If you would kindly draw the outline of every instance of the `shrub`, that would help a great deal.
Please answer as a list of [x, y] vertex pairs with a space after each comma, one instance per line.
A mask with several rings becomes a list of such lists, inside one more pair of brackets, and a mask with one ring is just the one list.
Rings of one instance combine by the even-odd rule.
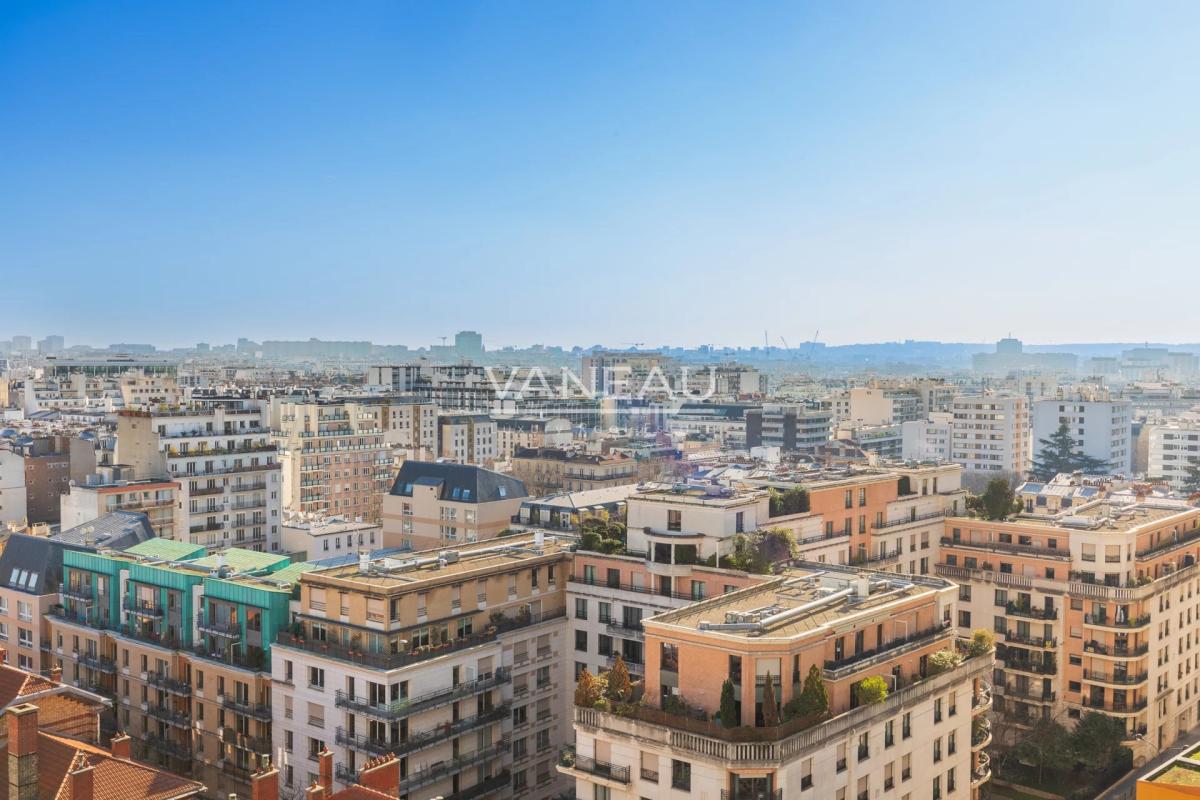
[[763, 691], [762, 708], [763, 724], [767, 727], [773, 727], [779, 725], [780, 721], [779, 716], [779, 709], [772, 675], [769, 672], [766, 676], [766, 683]]
[[583, 707], [594, 707], [601, 696], [600, 687], [596, 680], [585, 667], [580, 673], [575, 690], [575, 705]]
[[580, 547], [584, 550], [593, 551], [599, 551], [601, 538], [597, 533], [589, 531], [581, 533]]
[[860, 682], [856, 688], [856, 696], [860, 705], [869, 705], [883, 702], [888, 697], [888, 689], [886, 681], [881, 676], [871, 676]]
[[736, 711], [736, 702], [733, 685], [730, 680], [726, 679], [722, 685], [719, 710], [719, 720], [723, 727], [728, 728], [732, 728], [737, 726], [739, 722]]
[[962, 661], [962, 656], [956, 650], [950, 649], [943, 649], [931, 655], [928, 660], [928, 675], [932, 677], [950, 670], [960, 665]]
[[628, 669], [622, 657], [618, 654], [612, 668], [606, 672], [607, 682], [605, 696], [614, 704], [627, 702], [633, 693]]
[[600, 698], [600, 699], [596, 701], [593, 707], [597, 710], [603, 711], [605, 712], [609, 711], [610, 707], [608, 700], [604, 698]]
[[967, 649], [968, 657], [974, 657], [991, 653], [994, 648], [995, 640], [994, 634], [989, 630], [981, 628], [974, 631]]
[[813, 663], [804, 681], [800, 695], [795, 699], [794, 716], [816, 716], [826, 713], [829, 707], [829, 695], [824, 683], [821, 670], [817, 665]]

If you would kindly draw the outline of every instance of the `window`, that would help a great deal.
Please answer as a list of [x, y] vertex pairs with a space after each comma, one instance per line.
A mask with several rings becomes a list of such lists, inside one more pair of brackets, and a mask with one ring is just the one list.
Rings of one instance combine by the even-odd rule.
[[691, 791], [691, 767], [690, 763], [672, 759], [672, 788], [680, 790], [687, 791]]
[[575, 633], [575, 651], [587, 652], [587, 632], [582, 630], [577, 630]]
[[323, 689], [325, 684], [325, 676], [324, 669], [310, 666], [309, 669], [309, 686], [312, 688]]
[[667, 529], [670, 531], [681, 531], [682, 529], [681, 511], [677, 510], [668, 510], [668, 516]]
[[588, 600], [581, 598], [576, 598], [575, 603], [575, 619], [587, 620], [588, 616]]

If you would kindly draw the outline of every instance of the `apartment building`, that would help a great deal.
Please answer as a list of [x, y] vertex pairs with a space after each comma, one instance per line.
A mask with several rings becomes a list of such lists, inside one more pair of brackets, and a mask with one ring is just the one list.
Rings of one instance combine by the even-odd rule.
[[1177, 501], [1124, 499], [1120, 502], [1091, 492], [1068, 494], [1040, 485], [1023, 486], [1025, 512], [1004, 522], [961, 517], [945, 519], [937, 574], [960, 583], [956, 622], [960, 633], [985, 626], [997, 633], [996, 710], [1004, 715], [1010, 738], [1043, 717], [1069, 723], [1091, 710], [1100, 711], [1122, 721], [1139, 764], [1200, 722], [1200, 638], [1194, 631], [1200, 615], [1200, 574], [1196, 562], [1200, 552], [1200, 510]]
[[560, 795], [565, 786], [553, 769], [557, 745], [571, 736], [571, 721], [562, 700], [571, 690], [566, 641], [565, 588], [570, 570], [568, 543], [538, 534], [505, 538], [502, 543], [478, 543], [453, 550], [420, 552], [407, 559], [372, 558], [364, 552], [356, 563], [305, 572], [301, 577], [297, 630], [281, 633], [272, 651], [275, 733], [285, 791], [320, 783], [324, 750], [333, 752], [333, 787], [353, 786], [376, 758], [390, 754], [400, 761], [392, 796], [400, 799], [514, 797], [542, 800]]
[[549, 447], [556, 448], [566, 447], [572, 443], [572, 426], [570, 420], [560, 417], [544, 417], [516, 416], [495, 418], [497, 437], [497, 458], [504, 460], [511, 458], [518, 449], [539, 448]]
[[1031, 462], [1028, 401], [1023, 395], [958, 395], [952, 403], [953, 422], [950, 459], [963, 465], [968, 477], [1000, 477], [1024, 474]]
[[623, 453], [614, 451], [599, 454], [558, 447], [518, 448], [511, 458], [512, 475], [522, 481], [532, 495], [538, 496], [561, 492], [585, 491], [619, 486], [639, 482], [637, 459]]
[[155, 479], [131, 480], [133, 468], [125, 466], [101, 466], [82, 483], [72, 483], [67, 494], [60, 496], [60, 516], [62, 529], [80, 526], [107, 514], [122, 511], [145, 515], [155, 535], [163, 538], [189, 540], [188, 515], [184, 513], [183, 490], [181, 481]]
[[400, 469], [391, 491], [383, 501], [382, 527], [385, 546], [421, 549], [482, 541], [493, 538], [506, 529], [519, 513], [521, 503], [528, 495], [522, 482], [512, 477], [477, 466], [451, 463], [407, 461]]
[[362, 548], [378, 549], [383, 546], [382, 526], [377, 523], [358, 522], [340, 517], [304, 517], [294, 515], [286, 516], [282, 528], [282, 545], [285, 552], [299, 559], [322, 559], [356, 553]]
[[830, 401], [835, 423], [845, 422], [869, 426], [897, 424], [918, 419], [921, 415], [922, 400], [920, 395], [915, 389], [892, 387], [872, 387], [852, 387], [831, 396]]
[[247, 795], [252, 772], [273, 757], [270, 664], [272, 644], [280, 630], [290, 625], [290, 606], [298, 591], [297, 577], [312, 566], [291, 563], [283, 556], [234, 548], [209, 556], [202, 545], [156, 539], [122, 550], [106, 550], [95, 553], [66, 551], [63, 558], [62, 603], [49, 616], [51, 653], [63, 671], [64, 679], [111, 699], [116, 709], [115, 727], [132, 735], [140, 759], [203, 782], [215, 796]]
[[1149, 427], [1146, 475], [1167, 480], [1174, 489], [1181, 490], [1189, 483], [1189, 468], [1200, 467], [1200, 413], [1189, 413], [1161, 421]]
[[212, 553], [227, 546], [278, 552], [281, 515], [281, 493], [279, 450], [273, 443], [262, 412], [247, 403], [233, 401], [227, 404], [150, 411], [124, 410], [118, 416], [116, 461], [131, 467], [136, 480], [168, 480], [178, 483], [179, 518], [175, 538], [204, 546]]
[[415, 396], [422, 400], [434, 403], [439, 409], [469, 412], [487, 412], [492, 410], [497, 397], [497, 383], [493, 381], [488, 368], [465, 364], [434, 365], [422, 359], [414, 363], [388, 366], [372, 366], [368, 368], [366, 382], [368, 386], [381, 387], [388, 391]]
[[901, 427], [901, 457], [905, 460], [921, 461], [925, 460], [944, 461], [950, 460], [953, 431], [953, 414], [949, 412], [934, 412], [926, 419], [904, 422]]
[[[929, 655], [956, 645], [951, 623], [958, 591], [952, 582], [933, 578], [898, 576], [804, 562], [764, 581], [643, 619], [645, 656], [643, 704], [620, 714], [594, 708], [575, 707], [575, 745], [564, 749], [558, 770], [574, 779], [576, 797], [621, 799], [689, 794], [709, 798], [866, 798], [878, 796], [975, 797], [990, 777], [985, 722], [975, 723], [991, 705], [987, 685], [992, 669], [991, 655], [980, 655], [937, 675], [929, 667]], [[830, 698], [828, 716], [792, 718], [775, 725], [780, 709], [798, 694], [811, 668], [816, 666]], [[726, 680], [733, 686], [737, 726], [729, 729], [713, 722]], [[862, 705], [856, 689], [867, 677], [882, 676], [890, 689], [882, 701]], [[773, 714], [766, 706], [768, 682], [777, 705]]]
[[[25, 466], [23, 457], [0, 439], [0, 525], [10, 522], [23, 528], [27, 522], [27, 491], [25, 475]], [[11, 432], [14, 438], [16, 431], [9, 429], [6, 433]]]
[[382, 428], [384, 412], [379, 406], [350, 399], [330, 401], [273, 397], [268, 405], [273, 439], [279, 447], [282, 466], [283, 504], [289, 511], [351, 517], [376, 522], [380, 520], [382, 499], [390, 487], [392, 475], [390, 449]]
[[1074, 396], [1067, 398], [1034, 400], [1031, 407], [1032, 457], [1036, 457], [1042, 439], [1048, 439], [1057, 432], [1062, 424], [1066, 424], [1079, 449], [1086, 455], [1107, 463], [1107, 473], [1132, 477], [1133, 447], [1132, 428], [1133, 408], [1130, 400], [1093, 399], [1085, 396]]
[[497, 457], [498, 436], [496, 423], [487, 414], [442, 414], [438, 419], [440, 456], [465, 464], [490, 465]]
[[581, 359], [581, 379], [585, 387], [595, 395], [608, 395], [643, 396], [647, 389], [659, 390], [669, 385], [678, 369], [677, 359], [654, 352], [630, 351], [608, 351], [596, 350]]
[[68, 492], [72, 480], [79, 480], [96, 469], [95, 445], [90, 441], [68, 436], [55, 436], [35, 437], [25, 436], [7, 440], [12, 452], [21, 458], [24, 466], [25, 504], [25, 516], [29, 524], [40, 523], [58, 523], [60, 519], [60, 496]]
[[786, 452], [810, 452], [829, 441], [833, 424], [833, 414], [831, 410], [798, 405], [765, 404], [761, 409], [750, 409], [746, 411], [746, 443], [748, 448], [761, 447], [777, 447]]
[[403, 449], [411, 458], [430, 459], [438, 452], [438, 408], [436, 403], [413, 396], [394, 396], [377, 400], [381, 413], [380, 421], [385, 442], [393, 447]]

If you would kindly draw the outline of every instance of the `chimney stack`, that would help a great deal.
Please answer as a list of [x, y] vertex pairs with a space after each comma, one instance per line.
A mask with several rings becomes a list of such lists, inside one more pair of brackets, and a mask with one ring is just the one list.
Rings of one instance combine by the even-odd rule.
[[400, 781], [400, 762], [394, 754], [390, 754], [366, 762], [359, 773], [358, 782], [362, 785], [390, 795], [396, 794]]
[[278, 769], [273, 767], [268, 763], [263, 770], [251, 776], [251, 800], [279, 800], [279, 774]]
[[94, 800], [94, 768], [90, 765], [84, 763], [68, 774], [70, 785], [70, 800]]
[[333, 753], [324, 746], [318, 755], [319, 771], [319, 781], [324, 792], [324, 797], [331, 797], [333, 793]]
[[127, 760], [131, 759], [131, 737], [124, 733], [120, 733], [113, 737], [110, 743], [110, 749], [113, 757]]
[[38, 750], [38, 708], [34, 705], [26, 703], [10, 707], [7, 712], [8, 756], [8, 800], [37, 800], [39, 787]]
[[61, 683], [62, 677], [62, 666], [57, 664], [50, 668], [49, 675], [49, 679], [55, 683]]
[[315, 783], [305, 790], [305, 800], [325, 800], [326, 796], [324, 788], [318, 783]]

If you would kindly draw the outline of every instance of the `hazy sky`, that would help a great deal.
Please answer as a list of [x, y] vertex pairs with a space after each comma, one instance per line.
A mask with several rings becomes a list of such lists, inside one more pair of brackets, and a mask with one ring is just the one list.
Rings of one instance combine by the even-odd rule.
[[61, 3], [5, 2], [0, 20], [0, 335], [64, 333], [70, 342], [153, 341], [172, 344], [312, 336], [423, 344], [461, 328], [479, 329], [491, 345], [532, 343], [756, 344], [764, 335], [842, 342], [908, 338], [990, 341], [1011, 331], [1028, 341], [1200, 341], [1196, 301], [1200, 288], [1200, 3], [618, 2], [229, 2]]

